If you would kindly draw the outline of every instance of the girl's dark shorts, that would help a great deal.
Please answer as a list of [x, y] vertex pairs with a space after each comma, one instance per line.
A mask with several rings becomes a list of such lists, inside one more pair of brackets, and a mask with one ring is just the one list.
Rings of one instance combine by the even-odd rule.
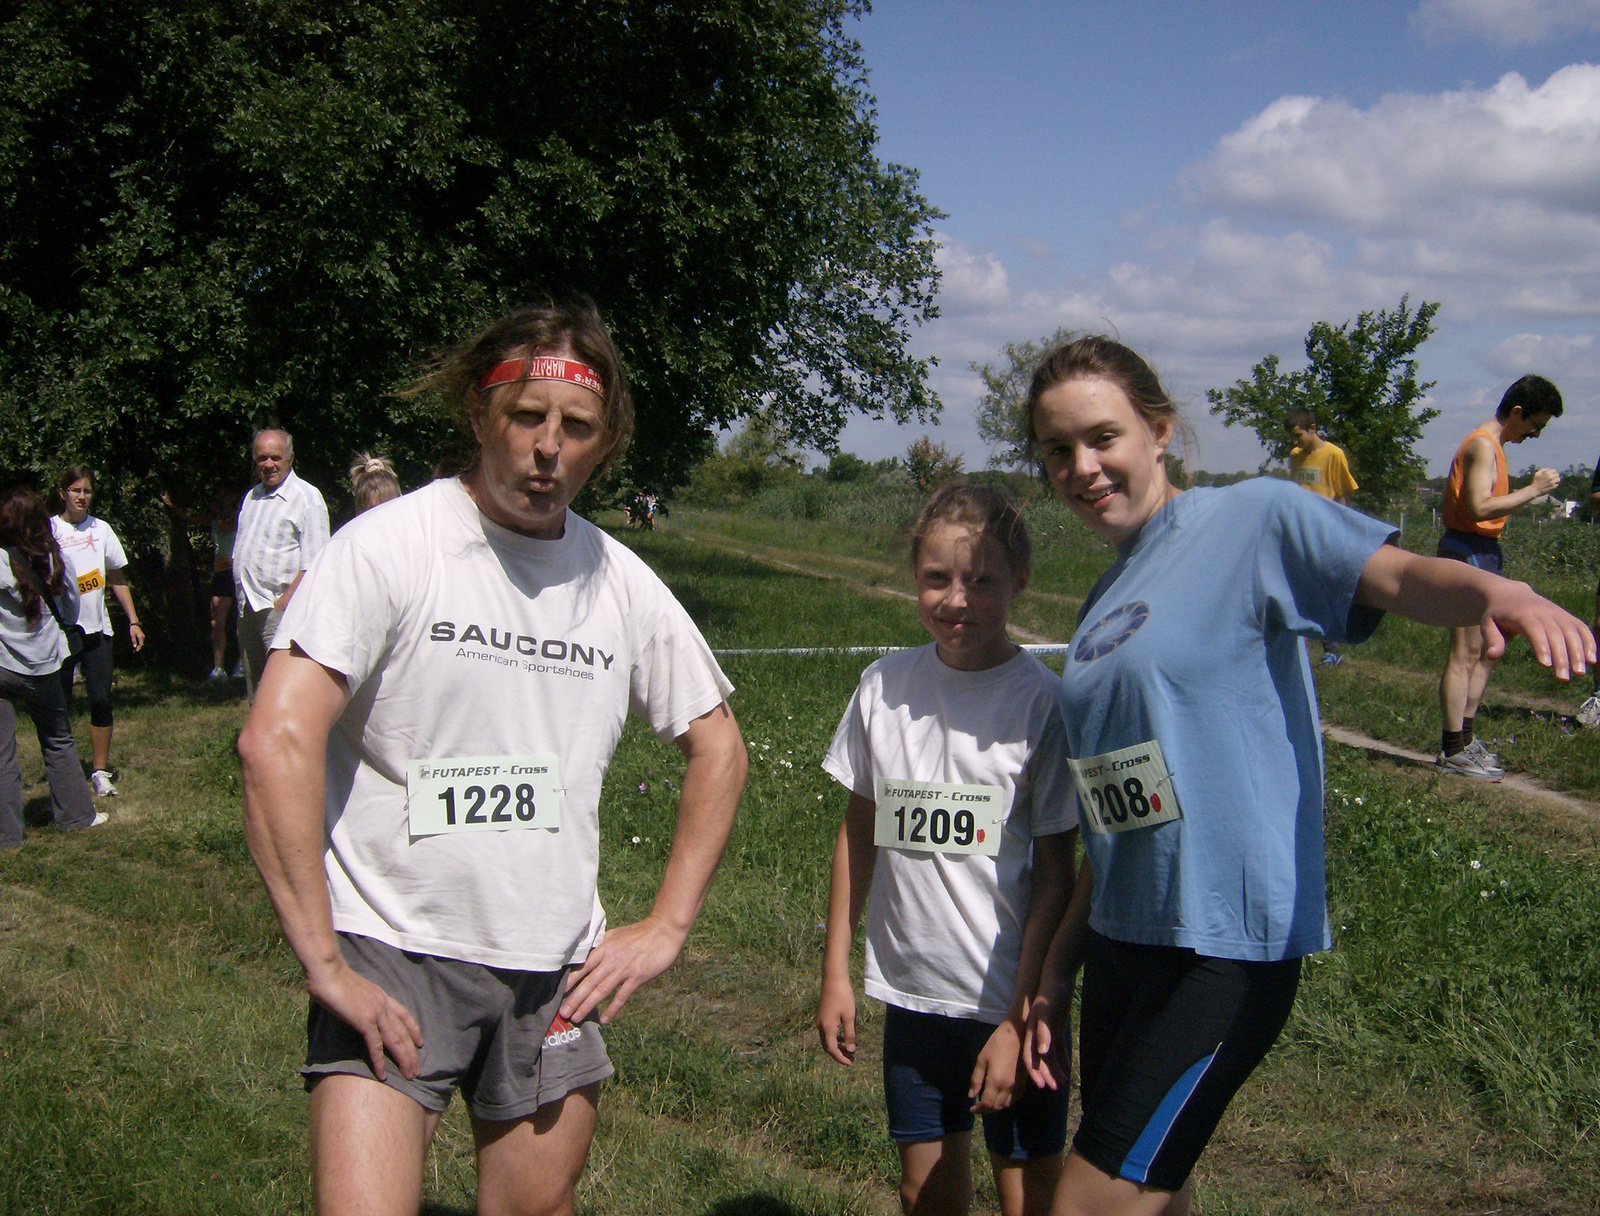
[[1086, 950], [1080, 1020], [1080, 1058], [1083, 1116], [1072, 1145], [1075, 1151], [1106, 1174], [1166, 1191], [1182, 1187], [1233, 1096], [1274, 1043], [1291, 1013], [1302, 961], [1252, 962], [1208, 957], [1184, 948], [1128, 944], [1091, 932]]
[[[430, 1112], [443, 1112], [458, 1088], [474, 1116], [491, 1122], [522, 1119], [574, 1090], [604, 1079], [613, 1073], [595, 1014], [575, 1026], [558, 1016], [569, 972], [523, 972], [403, 951], [365, 936], [338, 934], [342, 955], [356, 972], [375, 983], [407, 1009], [420, 1024], [424, 1045], [419, 1052], [419, 1076], [406, 1080], [391, 1060], [387, 1062], [385, 1084], [411, 1097]], [[309, 1011], [307, 1063], [301, 1071], [308, 1089], [324, 1074], [348, 1074], [374, 1079], [364, 1039], [356, 1030], [313, 1000]]]
[[[891, 1004], [886, 1005], [883, 1072], [891, 1138], [902, 1144], [924, 1143], [972, 1130], [975, 1120], [968, 1092], [977, 1057], [997, 1028], [975, 1019], [912, 1011]], [[1061, 1154], [1066, 1144], [1068, 1089], [1044, 1090], [1028, 1084], [1019, 1098], [1008, 1109], [983, 1116], [985, 1144], [992, 1155], [1005, 1160], [1024, 1161]]]

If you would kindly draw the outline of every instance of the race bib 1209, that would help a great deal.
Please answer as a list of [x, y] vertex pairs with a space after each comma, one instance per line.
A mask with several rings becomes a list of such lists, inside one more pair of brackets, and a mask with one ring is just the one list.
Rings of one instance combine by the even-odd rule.
[[1083, 760], [1069, 759], [1082, 807], [1081, 819], [1086, 829], [1102, 833], [1117, 833], [1175, 821], [1182, 817], [1178, 799], [1158, 742], [1153, 740]]
[[418, 837], [460, 832], [497, 831], [539, 828], [560, 830], [560, 788], [556, 755], [529, 755], [449, 758], [411, 761], [407, 777], [407, 799], [410, 836]]
[[876, 780], [875, 845], [920, 851], [991, 856], [998, 854], [1003, 823], [1007, 809], [1005, 794], [1000, 788], [991, 786], [909, 781], [881, 778]]

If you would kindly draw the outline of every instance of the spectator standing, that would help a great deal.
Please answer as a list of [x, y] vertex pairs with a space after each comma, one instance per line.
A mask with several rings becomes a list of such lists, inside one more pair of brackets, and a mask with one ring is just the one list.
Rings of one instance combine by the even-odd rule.
[[[1292, 480], [1306, 490], [1348, 506], [1350, 494], [1359, 487], [1352, 477], [1344, 451], [1320, 435], [1314, 415], [1308, 409], [1290, 410], [1286, 418], [1286, 427], [1295, 446], [1290, 452], [1289, 463]], [[1324, 640], [1322, 646], [1322, 663], [1327, 666], [1336, 666], [1343, 660], [1338, 643]]]
[[[228, 625], [233, 615], [235, 596], [232, 555], [237, 531], [238, 513], [235, 494], [220, 486], [212, 496], [207, 512], [193, 512], [177, 506], [168, 493], [163, 492], [161, 499], [176, 518], [187, 525], [209, 527], [213, 547], [214, 566], [210, 590], [210, 627], [213, 663], [208, 675], [208, 683], [222, 683], [231, 676], [225, 665]], [[243, 662], [236, 662], [231, 673], [232, 678], [243, 678]]]
[[59, 677], [69, 707], [75, 670], [82, 670], [90, 710], [91, 767], [89, 782], [96, 797], [115, 796], [117, 792], [109, 766], [113, 729], [113, 626], [104, 602], [107, 588], [115, 595], [129, 621], [130, 641], [135, 652], [141, 651], [145, 641], [125, 572], [127, 561], [121, 542], [109, 524], [89, 513], [95, 487], [92, 470], [82, 466], [70, 466], [57, 482], [63, 510], [51, 519], [52, 530], [67, 568], [67, 576], [74, 581], [79, 596], [78, 623], [85, 632], [80, 650], [63, 661]]
[[[1450, 467], [1442, 508], [1445, 530], [1436, 549], [1436, 556], [1463, 562], [1497, 575], [1502, 574], [1501, 536], [1510, 512], [1555, 489], [1561, 477], [1553, 468], [1538, 468], [1527, 486], [1511, 492], [1504, 445], [1538, 437], [1551, 419], [1563, 413], [1562, 395], [1551, 381], [1534, 374], [1516, 380], [1505, 392], [1493, 418], [1472, 430], [1461, 444]], [[1487, 781], [1498, 781], [1505, 775], [1498, 758], [1474, 737], [1474, 718], [1497, 659], [1485, 656], [1483, 630], [1477, 625], [1451, 628], [1451, 650], [1439, 684], [1443, 724], [1438, 765], [1445, 770]]]
[[395, 469], [387, 459], [364, 452], [357, 454], [350, 468], [353, 505], [353, 517], [383, 503], [400, 497], [402, 492]]
[[[1600, 726], [1600, 670], [1594, 674], [1592, 693], [1582, 704], [1576, 716], [1582, 726], [1592, 729]], [[1597, 459], [1588, 502], [1592, 518], [1600, 519], [1600, 458]], [[1597, 585], [1592, 627], [1600, 637], [1600, 585]]]
[[259, 483], [245, 495], [239, 510], [233, 553], [233, 573], [239, 601], [239, 641], [249, 693], [253, 697], [281, 617], [308, 566], [329, 540], [328, 510], [320, 492], [293, 472], [293, 440], [286, 431], [274, 428], [255, 433], [251, 452]]
[[61, 623], [75, 620], [79, 596], [55, 539], [46, 505], [36, 490], [26, 485], [10, 488], [0, 505], [0, 607], [0, 849], [19, 847], [23, 840], [23, 790], [15, 743], [17, 704], [24, 706], [34, 722], [50, 790], [53, 822], [59, 830], [70, 830], [102, 825], [108, 817], [95, 811], [70, 728], [67, 706], [58, 673], [71, 648]]

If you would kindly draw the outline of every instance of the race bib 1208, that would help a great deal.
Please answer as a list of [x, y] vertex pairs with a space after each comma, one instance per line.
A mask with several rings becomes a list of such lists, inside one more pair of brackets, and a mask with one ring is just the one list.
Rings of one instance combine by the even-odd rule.
[[1154, 740], [1116, 750], [1092, 758], [1068, 761], [1074, 776], [1082, 809], [1081, 819], [1086, 829], [1102, 833], [1117, 833], [1175, 821], [1182, 817], [1179, 801], [1158, 742]]
[[498, 831], [539, 828], [560, 829], [560, 787], [556, 755], [529, 755], [449, 758], [411, 761], [407, 777], [407, 799], [410, 836], [417, 837], [459, 832]]
[[881, 846], [931, 852], [993, 856], [999, 852], [1002, 827], [1008, 807], [1003, 789], [992, 786], [910, 781], [880, 778], [875, 782], [876, 800], [874, 844]]

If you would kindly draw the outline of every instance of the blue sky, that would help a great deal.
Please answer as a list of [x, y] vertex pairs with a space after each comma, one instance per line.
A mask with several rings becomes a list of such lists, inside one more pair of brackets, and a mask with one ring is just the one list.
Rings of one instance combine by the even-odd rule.
[[1229, 384], [1269, 351], [1297, 366], [1308, 325], [1398, 304], [1400, 296], [1442, 301], [1438, 333], [1419, 353], [1440, 416], [1427, 430], [1420, 451], [1442, 472], [1463, 433], [1490, 413], [1506, 383], [1528, 370], [1550, 375], [1565, 391], [1569, 414], [1513, 456], [1513, 465], [1594, 463], [1600, 440], [1600, 66], [1600, 0], [1230, 1], [1025, 3], [880, 0], [855, 27], [876, 96], [881, 158], [917, 168], [924, 193], [940, 210], [941, 318], [917, 332], [916, 350], [939, 357], [935, 380], [946, 410], [937, 428], [853, 421], [841, 446], [870, 458], [899, 453], [924, 429], [979, 468], [989, 457], [971, 424], [979, 389], [968, 363], [995, 358], [1003, 341], [1042, 337], [1058, 327], [1112, 329], [1152, 359], [1200, 435], [1200, 468], [1254, 468], [1262, 456], [1251, 433], [1223, 428], [1208, 416], [1204, 390]]

